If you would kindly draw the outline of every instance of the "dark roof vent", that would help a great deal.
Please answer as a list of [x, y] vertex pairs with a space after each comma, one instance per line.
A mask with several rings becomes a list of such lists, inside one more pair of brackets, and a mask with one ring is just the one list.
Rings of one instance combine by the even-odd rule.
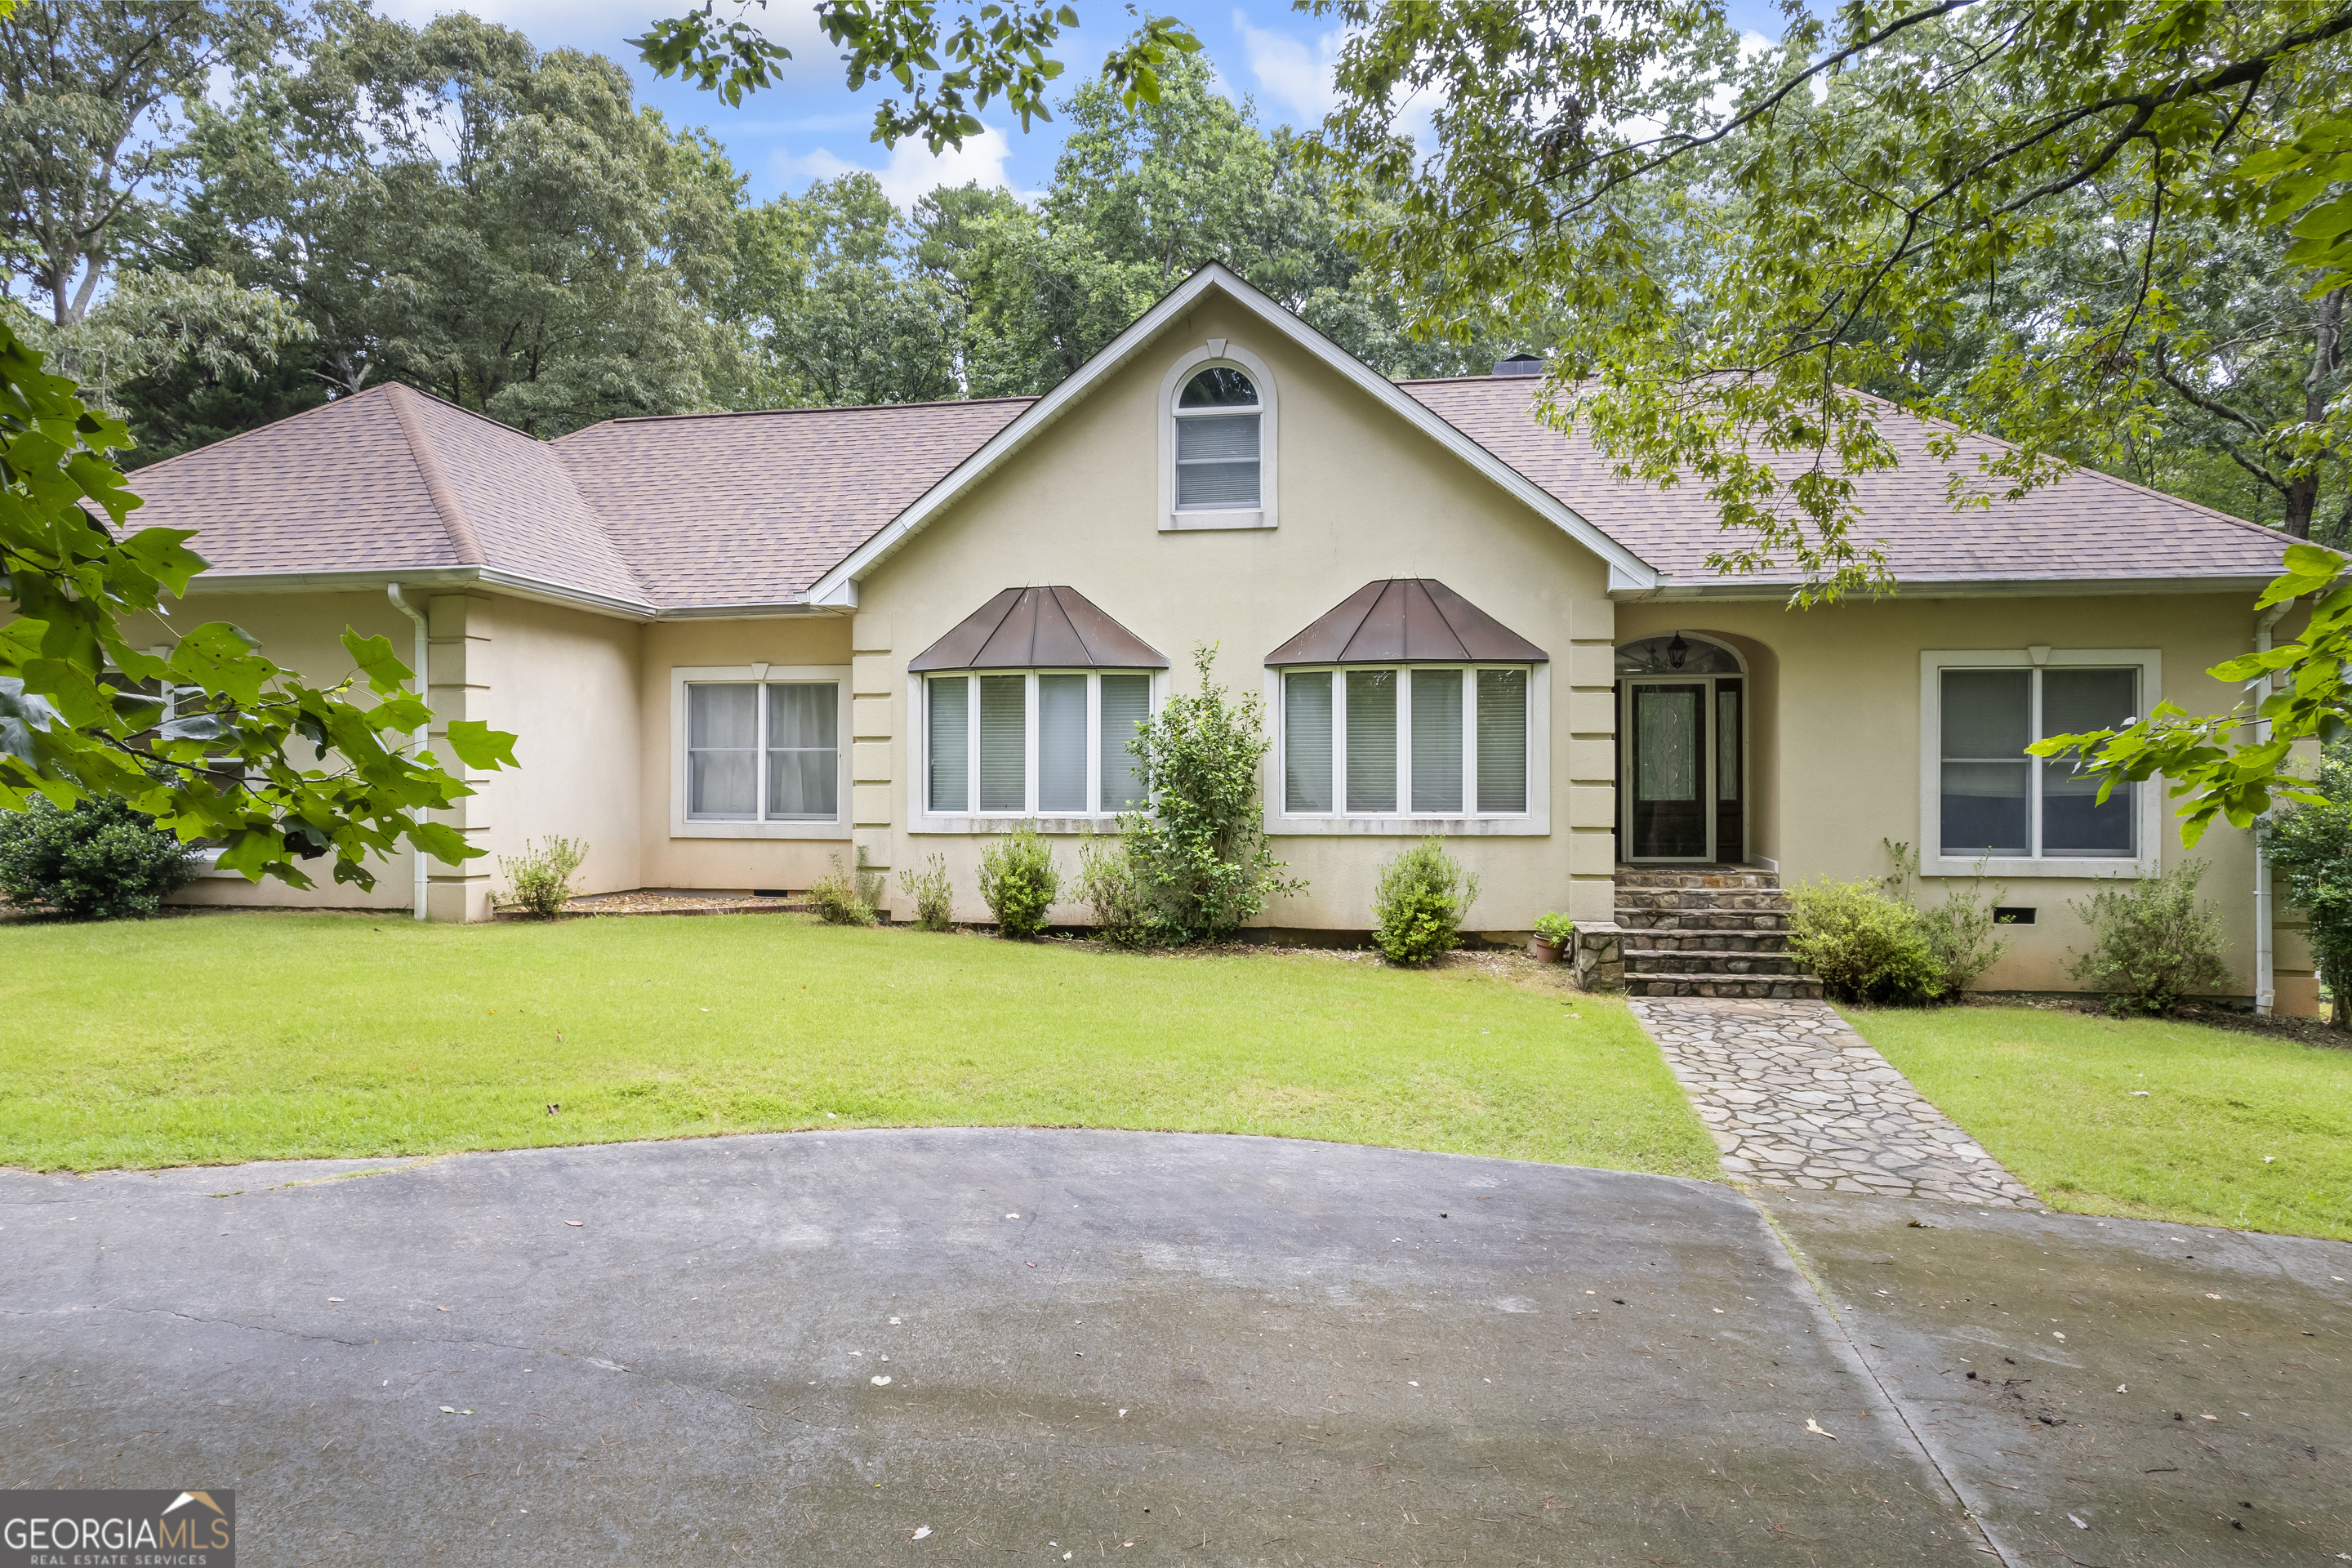
[[1522, 352], [1496, 363], [1492, 374], [1496, 376], [1531, 376], [1545, 374], [1546, 363], [1542, 355], [1531, 353]]

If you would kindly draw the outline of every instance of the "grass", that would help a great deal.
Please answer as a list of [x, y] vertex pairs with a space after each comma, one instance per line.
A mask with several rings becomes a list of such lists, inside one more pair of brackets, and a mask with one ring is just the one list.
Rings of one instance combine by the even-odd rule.
[[2352, 1052], [2176, 1021], [2109, 1019], [2053, 1008], [1969, 1006], [1921, 1011], [1848, 1011], [1857, 1029], [1982, 1146], [2055, 1209], [2352, 1240]]
[[0, 1163], [47, 1169], [134, 1167], [300, 1157], [378, 1156], [819, 1127], [1047, 1125], [1262, 1133], [1700, 1176], [1717, 1174], [1713, 1147], [1661, 1060], [1622, 1005], [1465, 966], [1415, 973], [1333, 955], [1136, 956], [974, 936], [819, 927], [788, 916], [611, 920], [446, 928], [390, 917], [244, 912], [131, 923], [0, 927], [0, 984], [10, 1025], [0, 1043]]

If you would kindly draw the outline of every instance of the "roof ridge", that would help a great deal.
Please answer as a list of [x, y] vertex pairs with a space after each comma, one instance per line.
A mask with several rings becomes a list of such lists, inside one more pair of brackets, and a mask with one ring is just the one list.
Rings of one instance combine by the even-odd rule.
[[460, 563], [478, 566], [488, 564], [477, 532], [461, 503], [436, 447], [433, 444], [409, 399], [416, 393], [404, 384], [389, 383], [384, 385], [416, 466]]
[[554, 446], [608, 426], [760, 417], [793, 415], [811, 415], [981, 406], [1009, 403], [1028, 404], [1037, 401], [1037, 395], [1009, 395], [996, 397], [938, 399], [908, 403], [826, 405], [795, 407], [709, 411], [609, 417], [555, 438], [548, 445]]

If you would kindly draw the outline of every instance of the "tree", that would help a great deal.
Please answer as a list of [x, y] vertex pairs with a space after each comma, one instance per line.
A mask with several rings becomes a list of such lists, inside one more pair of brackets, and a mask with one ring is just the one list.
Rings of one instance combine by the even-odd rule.
[[[428, 752], [407, 752], [401, 742], [431, 717], [386, 638], [342, 635], [356, 672], [331, 686], [315, 686], [258, 655], [249, 638], [225, 622], [194, 626], [163, 657], [131, 646], [121, 631], [124, 616], [163, 610], [164, 596], [182, 597], [204, 562], [185, 546], [191, 531], [125, 528], [139, 501], [110, 458], [131, 440], [121, 420], [89, 408], [0, 319], [0, 571], [18, 616], [0, 629], [0, 809], [20, 809], [36, 795], [62, 808], [85, 798], [115, 797], [185, 842], [216, 840], [223, 868], [311, 887], [298, 861], [333, 856], [333, 880], [373, 886], [369, 858], [393, 853], [402, 841], [449, 863], [482, 853], [428, 815], [473, 792]], [[514, 738], [474, 721], [447, 724], [448, 747], [468, 767], [511, 765]]]
[[[2175, 240], [2200, 224], [2282, 231], [2284, 261], [2316, 296], [2342, 286], [2352, 260], [2352, 123], [2339, 119], [2352, 7], [2307, 0], [2224, 9], [2173, 0], [1965, 0], [1842, 6], [1832, 24], [1801, 14], [1778, 48], [1746, 52], [1716, 0], [1559, 0], [1501, 10], [1462, 0], [1321, 0], [1350, 29], [1321, 147], [1355, 204], [1352, 235], [1382, 281], [1423, 299], [1423, 325], [1438, 331], [1564, 307], [1550, 416], [1586, 424], [1628, 479], [1698, 480], [1736, 533], [1714, 561], [1725, 572], [1795, 565], [1808, 579], [1801, 601], [1885, 584], [1874, 547], [1855, 534], [1854, 480], [1895, 461], [1871, 392], [1954, 425], [1936, 450], [1957, 458], [1967, 432], [1990, 432], [2011, 443], [1956, 467], [1955, 504], [2020, 493], [2064, 471], [2068, 451], [2105, 457], [2161, 428], [2158, 346], [2174, 328], [2156, 271]], [[2105, 296], [2061, 313], [2035, 307], [1995, 321], [1970, 316], [2093, 198], [2120, 252], [2140, 260]], [[2343, 443], [2341, 404], [2327, 420], [2264, 445], [2291, 483]], [[1428, 155], [1401, 131], [1405, 104], [1436, 101]], [[1963, 374], [1930, 381], [1966, 331], [1982, 337]]]
[[2317, 771], [2312, 802], [2283, 808], [2263, 829], [2263, 841], [2287, 901], [2304, 911], [2309, 922], [2309, 941], [2320, 975], [2332, 996], [2331, 1024], [2340, 1030], [2352, 1024], [2352, 759], [2341, 742], [2329, 747]]
[[172, 110], [184, 98], [200, 96], [215, 66], [247, 67], [265, 54], [282, 26], [274, 0], [47, 0], [40, 5], [0, 15], [0, 169], [8, 193], [0, 205], [0, 243], [11, 271], [25, 274], [58, 329], [75, 325], [88, 312], [114, 265], [151, 226], [156, 215], [155, 186], [169, 177], [180, 157]]

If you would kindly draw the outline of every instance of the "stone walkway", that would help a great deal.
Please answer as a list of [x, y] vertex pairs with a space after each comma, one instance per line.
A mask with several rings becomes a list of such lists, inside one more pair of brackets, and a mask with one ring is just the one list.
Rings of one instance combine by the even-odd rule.
[[1653, 1037], [1720, 1147], [1722, 1166], [1732, 1175], [1768, 1185], [1947, 1199], [1990, 1206], [2040, 1209], [2039, 1200], [1919, 1092], [1829, 1005], [1821, 1002], [1635, 997], [1628, 1004]]

